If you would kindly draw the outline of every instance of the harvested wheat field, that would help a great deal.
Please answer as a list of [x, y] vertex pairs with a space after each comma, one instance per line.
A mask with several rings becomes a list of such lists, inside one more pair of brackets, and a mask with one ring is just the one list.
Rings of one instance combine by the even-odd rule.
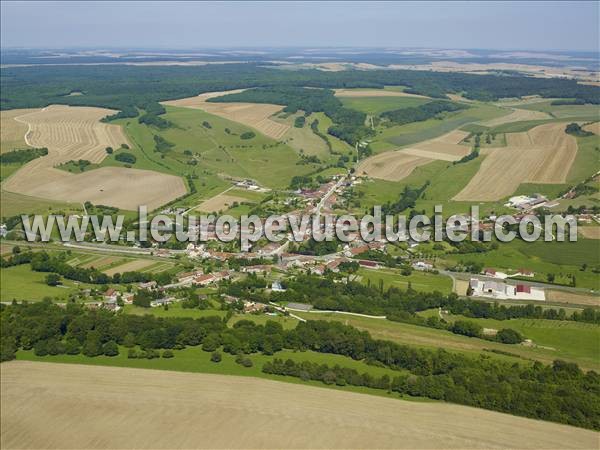
[[289, 125], [277, 122], [270, 117], [281, 111], [285, 107], [280, 105], [251, 103], [211, 103], [206, 101], [207, 99], [225, 95], [242, 92], [244, 90], [233, 90], [231, 91], [205, 93], [195, 97], [191, 97], [177, 100], [162, 102], [165, 105], [203, 110], [209, 113], [252, 127], [268, 137], [275, 139], [280, 139], [290, 127]]
[[593, 448], [597, 446], [598, 434], [592, 431], [451, 404], [410, 402], [329, 389], [244, 377], [109, 367], [17, 361], [1, 364], [1, 445], [3, 449], [22, 448], [361, 448], [518, 448], [522, 449]]
[[211, 213], [221, 211], [223, 211], [233, 206], [234, 201], [239, 203], [248, 201], [248, 199], [238, 196], [222, 193], [204, 201], [195, 208], [199, 211], [204, 212]]
[[595, 123], [588, 124], [583, 127], [584, 130], [595, 134], [598, 136], [600, 136], [600, 122], [593, 122]]
[[28, 148], [28, 144], [25, 140], [25, 136], [28, 131], [28, 124], [15, 120], [15, 118], [20, 116], [38, 111], [38, 109], [16, 109], [12, 110], [0, 111], [0, 153], [16, 149]]
[[29, 130], [24, 137], [30, 146], [48, 148], [48, 155], [31, 161], [3, 183], [3, 190], [46, 199], [81, 203], [86, 201], [125, 209], [134, 210], [141, 204], [146, 204], [151, 210], [186, 193], [186, 188], [181, 178], [152, 171], [114, 167], [105, 167], [78, 174], [72, 174], [54, 167], [71, 160], [86, 159], [93, 163], [100, 163], [106, 156], [105, 147], [110, 146], [116, 148], [127, 141], [120, 126], [102, 123], [100, 119], [115, 111], [100, 108], [53, 105], [34, 112], [15, 117], [15, 120], [27, 125]]
[[402, 151], [390, 151], [368, 158], [361, 162], [357, 170], [357, 174], [390, 181], [399, 181], [411, 174], [415, 168], [429, 163], [434, 160], [408, 154]]
[[487, 148], [481, 152], [485, 157], [478, 171], [465, 188], [453, 198], [458, 201], [496, 201], [511, 195], [521, 183], [543, 183], [554, 184], [565, 183], [568, 173], [577, 153], [577, 143], [575, 138], [565, 133], [565, 123], [551, 123], [538, 126], [527, 132], [506, 134], [507, 147], [498, 148]]
[[600, 239], [600, 226], [578, 226], [578, 230], [581, 235], [588, 239]]
[[455, 130], [442, 136], [398, 150], [386, 152], [368, 158], [361, 163], [357, 170], [357, 174], [365, 174], [372, 177], [392, 181], [398, 181], [410, 175], [415, 168], [429, 163], [435, 160], [452, 161], [458, 160], [470, 153], [469, 147], [458, 144], [470, 134], [459, 130]]
[[600, 307], [600, 296], [596, 295], [580, 293], [575, 293], [568, 291], [556, 290], [546, 290], [546, 297], [547, 301], [557, 302], [571, 304], [576, 305], [593, 306]]
[[430, 98], [422, 95], [408, 93], [400, 91], [396, 91], [380, 89], [335, 89], [334, 92], [337, 97], [359, 98], [366, 97], [407, 97]]
[[122, 273], [135, 271], [139, 271], [148, 267], [152, 265], [156, 264], [156, 261], [145, 259], [139, 259], [135, 260], [131, 260], [127, 261], [123, 264], [118, 265], [111, 268], [103, 271], [106, 275], [112, 276], [117, 273]]
[[539, 111], [519, 109], [512, 109], [512, 113], [509, 109], [506, 115], [485, 121], [479, 123], [484, 126], [491, 127], [498, 126], [503, 124], [516, 122], [538, 120], [543, 120], [552, 118], [549, 114]]

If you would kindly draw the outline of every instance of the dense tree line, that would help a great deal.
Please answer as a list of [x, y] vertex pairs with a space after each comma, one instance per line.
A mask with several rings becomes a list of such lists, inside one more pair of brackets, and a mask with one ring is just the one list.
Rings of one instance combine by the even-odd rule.
[[472, 318], [486, 318], [500, 320], [516, 318], [526, 318], [556, 320], [570, 320], [600, 324], [600, 310], [588, 307], [581, 312], [574, 312], [571, 316], [567, 315], [564, 309], [544, 308], [532, 304], [507, 306], [499, 303], [491, 303], [470, 299], [460, 298], [454, 293], [446, 295], [439, 292], [418, 292], [412, 289], [403, 290], [393, 287], [385, 290], [380, 286], [376, 287], [366, 286], [358, 282], [336, 283], [332, 278], [301, 274], [287, 281], [287, 291], [272, 293], [270, 299], [276, 301], [300, 302], [312, 304], [317, 309], [346, 311], [365, 314], [393, 316], [403, 312], [413, 315], [417, 312], [440, 307], [455, 315], [461, 315]]
[[45, 148], [35, 148], [27, 149], [15, 150], [0, 154], [0, 164], [24, 164], [30, 161], [48, 154], [48, 149], [44, 147]]
[[415, 188], [406, 185], [401, 194], [399, 199], [395, 202], [386, 202], [386, 204], [382, 205], [382, 215], [396, 215], [410, 208], [414, 208], [417, 200], [421, 197], [429, 185], [430, 181], [426, 181], [422, 186]]
[[133, 358], [139, 347], [145, 354], [158, 355], [159, 350], [181, 349], [190, 346], [200, 346], [205, 352], [218, 353], [220, 349], [239, 358], [242, 365], [244, 356], [259, 352], [270, 356], [284, 349], [341, 355], [398, 371], [398, 377], [374, 378], [342, 368], [274, 360], [262, 367], [265, 372], [320, 380], [327, 383], [350, 384], [394, 391], [409, 395], [420, 396], [600, 430], [600, 376], [592, 371], [585, 373], [575, 364], [556, 361], [550, 367], [537, 362], [525, 365], [486, 358], [474, 358], [440, 349], [432, 351], [371, 338], [370, 334], [339, 322], [311, 321], [298, 324], [295, 329], [286, 330], [279, 324], [268, 320], [264, 326], [245, 320], [237, 322], [230, 329], [220, 317], [188, 318], [159, 318], [149, 315], [144, 316], [116, 314], [103, 310], [88, 310], [74, 303], [60, 307], [49, 302], [0, 305], [1, 356], [3, 361], [14, 359], [18, 349], [32, 350], [39, 356], [64, 353], [91, 356], [118, 354], [120, 345], [130, 349]]
[[402, 125], [414, 122], [424, 121], [428, 119], [433, 118], [444, 112], [453, 112], [469, 108], [466, 105], [447, 101], [438, 100], [423, 104], [418, 106], [399, 109], [385, 112], [380, 116], [394, 125]]

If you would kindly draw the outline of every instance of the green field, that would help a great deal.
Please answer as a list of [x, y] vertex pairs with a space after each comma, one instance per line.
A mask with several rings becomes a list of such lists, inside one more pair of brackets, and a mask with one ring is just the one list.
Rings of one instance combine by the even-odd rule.
[[[368, 332], [375, 338], [389, 340], [404, 344], [433, 349], [442, 348], [478, 358], [483, 356], [523, 363], [526, 360], [537, 360], [547, 364], [558, 358], [577, 363], [587, 369], [600, 370], [600, 362], [597, 357], [593, 355], [593, 349], [598, 347], [593, 341], [586, 344], [586, 350], [579, 351], [576, 347], [579, 340], [599, 337], [600, 330], [599, 326], [582, 324], [574, 324], [565, 328], [564, 335], [568, 336], [568, 344], [563, 345], [559, 350], [504, 344], [477, 338], [472, 338], [455, 334], [448, 331], [381, 319], [368, 318], [336, 313], [296, 313], [301, 317], [312, 320], [336, 320]], [[492, 352], [488, 350], [510, 353], [514, 356]], [[546, 326], [546, 332], [550, 333], [553, 326]], [[544, 323], [549, 321], [536, 321], [542, 324], [537, 326], [544, 328]], [[506, 326], [513, 321], [506, 321]], [[557, 326], [566, 322], [558, 322]], [[534, 328], [532, 324], [527, 328]], [[570, 330], [575, 330], [571, 335]]]
[[[32, 351], [18, 351], [17, 360], [41, 361], [49, 362], [139, 368], [188, 372], [245, 376], [249, 376], [310, 385], [370, 394], [388, 397], [393, 396], [385, 391], [363, 387], [327, 385], [316, 381], [303, 382], [298, 377], [287, 377], [262, 373], [262, 366], [275, 358], [284, 359], [291, 359], [297, 362], [308, 361], [331, 366], [336, 365], [357, 370], [360, 373], [367, 373], [379, 377], [387, 374], [390, 378], [406, 372], [374, 366], [339, 355], [319, 353], [310, 351], [296, 352], [285, 350], [276, 353], [272, 356], [257, 354], [248, 355], [254, 366], [247, 368], [235, 363], [235, 357], [226, 353], [222, 353], [222, 361], [218, 363], [210, 361], [211, 353], [202, 351], [200, 347], [189, 347], [182, 350], [173, 350], [174, 358], [168, 359], [159, 358], [153, 359], [127, 359], [127, 348], [121, 347], [119, 356], [114, 357], [100, 356], [91, 358], [81, 355], [62, 355], [39, 357], [35, 356]], [[417, 397], [401, 397], [418, 401], [433, 401]], [[392, 395], [396, 398], [400, 398], [397, 393]]]
[[429, 102], [432, 100], [426, 98], [410, 97], [395, 97], [392, 96], [388, 97], [339, 97], [345, 107], [363, 112], [367, 114], [376, 116], [384, 112], [394, 110], [419, 106]]
[[[40, 301], [45, 297], [50, 297], [59, 301], [65, 301], [72, 294], [76, 294], [82, 289], [99, 286], [94, 286], [63, 279], [63, 285], [54, 287], [48, 286], [45, 282], [46, 273], [32, 271], [29, 265], [27, 264], [0, 269], [0, 276], [1, 281], [0, 292], [0, 297], [4, 303], [14, 300]], [[108, 288], [108, 286], [103, 286], [102, 288]]]
[[28, 215], [39, 214], [46, 215], [51, 213], [56, 214], [82, 214], [83, 208], [80, 203], [75, 203], [57, 202], [28, 196], [16, 193], [9, 192], [2, 190], [0, 192], [0, 216], [4, 217], [8, 217], [21, 214], [30, 214]]
[[377, 152], [388, 150], [392, 148], [405, 146], [440, 136], [469, 123], [496, 118], [506, 114], [505, 110], [489, 104], [481, 104], [477, 103], [471, 105], [471, 108], [450, 114], [442, 119], [435, 118], [424, 121], [386, 128], [380, 129], [371, 147]]
[[417, 291], [427, 292], [438, 291], [444, 293], [450, 293], [452, 290], [452, 281], [450, 277], [443, 275], [437, 275], [424, 272], [413, 271], [411, 275], [405, 276], [400, 273], [400, 270], [388, 269], [382, 269], [375, 270], [362, 268], [358, 271], [358, 275], [362, 277], [361, 282], [366, 284], [370, 280], [371, 286], [375, 287], [379, 287], [382, 281], [384, 290], [393, 287], [403, 289], [407, 289], [410, 283], [411, 287]]
[[467, 318], [462, 316], [444, 315], [445, 320], [451, 321], [464, 319], [476, 322], [485, 328], [495, 329], [510, 328], [516, 330], [526, 338], [532, 340], [535, 345], [543, 347], [555, 353], [557, 358], [575, 360], [585, 367], [598, 367], [600, 354], [600, 326], [593, 324], [565, 321], [560, 321], [536, 319], [513, 319], [501, 321], [492, 319], [479, 319]]
[[539, 111], [545, 112], [557, 119], [582, 118], [586, 117], [590, 120], [600, 120], [600, 107], [597, 105], [588, 104], [584, 105], [551, 105], [552, 101], [543, 101], [519, 106], [520, 109]]
[[520, 268], [524, 268], [535, 271], [535, 280], [546, 281], [547, 273], [554, 273], [558, 281], [561, 277], [566, 280], [566, 274], [573, 274], [576, 278], [576, 287], [600, 290], [600, 281], [598, 275], [593, 273], [589, 268], [585, 271], [581, 270], [581, 264], [586, 263], [593, 266], [598, 260], [598, 241], [584, 239], [580, 237], [577, 242], [550, 242], [538, 241], [530, 243], [518, 240], [507, 243], [500, 243], [498, 249], [476, 254], [448, 254], [444, 257], [449, 265], [458, 262], [478, 262], [487, 267], [506, 270], [510, 273]]

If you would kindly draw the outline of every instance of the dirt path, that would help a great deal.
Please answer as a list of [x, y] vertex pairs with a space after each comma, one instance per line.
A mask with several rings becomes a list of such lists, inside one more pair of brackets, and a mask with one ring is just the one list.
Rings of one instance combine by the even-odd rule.
[[597, 448], [599, 435], [592, 431], [449, 404], [412, 402], [322, 388], [252, 378], [124, 368], [12, 361], [1, 365], [1, 445], [3, 449], [20, 448], [354, 448], [487, 448], [546, 448]]

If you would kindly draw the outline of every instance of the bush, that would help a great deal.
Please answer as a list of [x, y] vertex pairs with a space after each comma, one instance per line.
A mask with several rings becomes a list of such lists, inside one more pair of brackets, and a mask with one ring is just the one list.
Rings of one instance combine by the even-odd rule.
[[253, 364], [251, 359], [247, 357], [242, 355], [238, 355], [235, 360], [236, 363], [248, 368], [253, 366]]
[[107, 356], [113, 357], [118, 355], [119, 354], [119, 350], [117, 345], [114, 341], [111, 341], [107, 342], [103, 345], [102, 350], [104, 355]]
[[240, 135], [240, 138], [244, 140], [248, 140], [253, 138], [257, 135], [254, 132], [250, 131], [246, 132], [245, 132]]
[[497, 333], [496, 338], [499, 342], [506, 344], [517, 344], [523, 342], [523, 336], [518, 332], [512, 329], [506, 328], [502, 329]]
[[173, 352], [170, 350], [164, 350], [162, 354], [162, 358], [173, 358], [174, 356]]
[[116, 154], [115, 159], [118, 161], [125, 163], [131, 164], [135, 164], [137, 160], [137, 158], [133, 154], [126, 152]]
[[54, 273], [50, 273], [45, 277], [45, 281], [48, 286], [57, 286], [61, 284], [61, 278], [58, 274]]
[[211, 354], [211, 361], [217, 363], [221, 362], [222, 358], [222, 356], [220, 352], [216, 351]]
[[130, 359], [134, 359], [138, 358], [138, 353], [135, 348], [130, 348], [128, 351], [127, 358]]

